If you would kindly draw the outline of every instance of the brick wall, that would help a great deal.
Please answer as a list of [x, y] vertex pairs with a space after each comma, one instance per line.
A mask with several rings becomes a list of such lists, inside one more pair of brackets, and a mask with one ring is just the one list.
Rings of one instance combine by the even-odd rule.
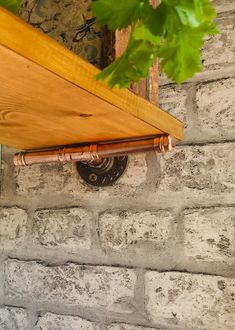
[[[14, 169], [12, 162], [13, 150], [3, 147], [1, 185], [0, 235], [0, 330], [137, 330], [170, 329], [233, 330], [235, 326], [235, 124], [234, 102], [235, 98], [234, 15], [235, 5], [233, 1], [215, 1], [218, 12], [218, 24], [222, 34], [208, 38], [203, 51], [204, 71], [188, 82], [177, 87], [161, 76], [160, 98], [161, 106], [185, 122], [185, 140], [173, 153], [161, 156], [150, 154], [131, 157], [128, 172], [115, 186], [103, 189], [90, 189], [80, 180], [73, 165], [45, 165]], [[97, 65], [100, 60], [100, 41], [97, 35], [90, 35], [78, 43], [75, 37], [80, 26], [89, 15], [89, 1], [69, 0], [39, 0], [35, 3], [26, 0], [20, 16]]]

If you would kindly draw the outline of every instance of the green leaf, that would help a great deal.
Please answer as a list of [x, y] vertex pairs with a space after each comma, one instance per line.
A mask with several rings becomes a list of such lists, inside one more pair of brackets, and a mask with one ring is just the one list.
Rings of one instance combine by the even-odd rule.
[[202, 69], [200, 55], [200, 48], [202, 45], [202, 39], [193, 31], [187, 31], [183, 30], [172, 38], [167, 39], [162, 45], [158, 54], [160, 61], [161, 70], [170, 78], [179, 83], [184, 81]]
[[147, 28], [151, 31], [151, 33], [155, 35], [162, 36], [164, 32], [164, 28], [168, 13], [167, 10], [167, 8], [164, 2], [160, 2], [162, 3], [155, 9], [152, 8], [151, 11], [149, 11], [148, 15], [144, 15], [143, 20], [143, 22]]
[[143, 40], [151, 42], [152, 44], [156, 44], [160, 42], [160, 37], [157, 35], [152, 34], [150, 30], [143, 24], [139, 24], [134, 30], [132, 35], [135, 40]]
[[164, 22], [163, 32], [163, 36], [158, 54], [161, 70], [171, 79], [178, 83], [186, 80], [202, 69], [200, 51], [203, 45], [204, 39], [207, 34], [212, 34], [217, 33], [215, 25], [212, 20], [215, 16], [215, 12], [209, 0], [196, 0], [192, 1], [182, 0], [165, 0], [164, 7], [165, 12], [164, 14], [166, 18]]
[[100, 73], [97, 77], [98, 79], [105, 80], [110, 88], [112, 88], [117, 85], [121, 88], [125, 88], [129, 87], [131, 83], [136, 82], [145, 77], [147, 77], [150, 68], [153, 62], [153, 58], [151, 55], [151, 47], [150, 43], [146, 42], [137, 42], [131, 45], [133, 46], [126, 51], [125, 51], [122, 56], [109, 66]]
[[4, 7], [6, 8], [14, 13], [18, 13], [21, 5], [21, 0], [0, 0], [0, 6]]
[[136, 82], [147, 76], [149, 68], [155, 58], [159, 58], [161, 70], [171, 79], [178, 83], [184, 81], [192, 76], [202, 68], [201, 61], [201, 50], [205, 37], [210, 34], [218, 33], [216, 26], [212, 20], [217, 16], [210, 0], [162, 0], [160, 5], [155, 9], [149, 5], [149, 1], [125, 0], [96, 0], [93, 6], [99, 22], [103, 24], [108, 24], [109, 28], [122, 28], [132, 24], [132, 32], [126, 49], [121, 57], [99, 74], [98, 79], [106, 80], [110, 87], [117, 85], [123, 88], [130, 86], [131, 82]]
[[205, 22], [210, 21], [215, 18], [216, 14], [214, 9], [211, 4], [207, 1], [201, 0], [189, 1], [185, 0], [181, 0], [175, 7], [182, 24], [187, 25], [193, 27], [198, 27]]
[[93, 13], [97, 20], [97, 23], [103, 25], [107, 25], [110, 30], [121, 29], [126, 27], [137, 21], [144, 13], [146, 9], [150, 7], [147, 0], [114, 0], [116, 1], [110, 0], [97, 0], [93, 2], [92, 7]]
[[148, 73], [151, 66], [156, 55], [158, 49], [158, 45], [160, 38], [151, 34], [151, 33], [143, 24], [139, 24], [132, 34], [129, 40], [128, 45], [125, 51], [120, 58], [115, 61], [109, 66], [100, 73], [97, 77], [98, 79], [105, 80], [110, 88], [112, 88], [116, 85], [121, 88], [125, 88], [129, 87], [131, 83], [136, 82], [143, 78], [148, 76]]

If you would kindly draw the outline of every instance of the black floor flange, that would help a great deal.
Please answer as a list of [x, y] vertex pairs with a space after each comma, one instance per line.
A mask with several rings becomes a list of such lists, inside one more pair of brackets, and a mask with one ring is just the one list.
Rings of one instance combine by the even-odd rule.
[[103, 187], [112, 185], [122, 176], [125, 171], [127, 167], [128, 161], [128, 156], [121, 156], [119, 157], [114, 157], [106, 158], [99, 162], [88, 164], [83, 163], [79, 162], [76, 163], [77, 170], [79, 174], [84, 181], [90, 185], [98, 187]]

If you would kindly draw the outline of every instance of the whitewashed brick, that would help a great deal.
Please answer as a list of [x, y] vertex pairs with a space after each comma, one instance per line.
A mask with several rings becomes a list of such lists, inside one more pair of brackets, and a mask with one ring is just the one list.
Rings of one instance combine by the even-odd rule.
[[36, 196], [45, 195], [49, 198], [48, 194], [54, 194], [54, 195], [63, 193], [68, 194], [79, 193], [84, 193], [84, 188], [79, 182], [75, 167], [69, 164], [65, 165], [57, 164], [52, 164], [48, 165], [36, 165], [25, 167], [19, 167], [15, 168], [17, 187], [17, 194], [25, 196]]
[[151, 272], [147, 272], [145, 277], [146, 291], [146, 309], [149, 317], [154, 324], [159, 323], [163, 326], [169, 327], [180, 326], [186, 328], [194, 329], [233, 330], [235, 322], [235, 279], [221, 277], [219, 276], [199, 275], [173, 272], [163, 273]]
[[171, 85], [169, 86], [162, 86], [159, 90], [159, 101], [161, 108], [169, 113], [173, 116], [180, 120], [184, 123], [185, 127], [187, 127], [187, 112], [186, 105], [187, 95], [187, 91], [183, 86]]
[[1, 208], [0, 209], [0, 249], [11, 249], [15, 248], [15, 247], [23, 244], [25, 239], [26, 234], [27, 216], [26, 212], [23, 210], [19, 208], [15, 207], [7, 208], [3, 207]]
[[159, 248], [163, 248], [168, 241], [170, 234], [170, 228], [174, 221], [172, 215], [167, 211], [146, 211], [140, 212], [124, 211], [126, 212], [112, 213], [106, 213], [102, 214], [99, 221], [101, 242], [103, 248], [117, 251], [121, 251], [124, 249], [133, 247], [134, 249], [139, 248], [144, 248], [144, 245], [148, 250], [149, 246], [144, 243], [150, 243]]
[[35, 330], [101, 330], [99, 326], [95, 323], [85, 320], [79, 317], [74, 316], [60, 315], [49, 313], [47, 313], [40, 317], [35, 328]]
[[188, 200], [192, 199], [208, 202], [212, 200], [219, 201], [225, 200], [232, 203], [235, 197], [235, 143], [227, 143], [225, 144], [215, 144], [203, 146], [194, 146], [177, 147], [173, 152], [160, 156], [160, 160], [162, 175], [160, 183], [157, 190], [158, 194], [162, 192], [165, 194], [180, 192], [182, 197]]
[[[220, 33], [209, 37], [205, 43], [202, 54], [203, 66], [205, 71], [208, 70], [217, 70], [232, 64], [235, 63], [234, 53], [235, 49], [235, 41], [234, 34], [235, 30], [234, 17], [233, 13], [227, 13], [222, 16], [217, 18], [216, 22], [218, 26]], [[224, 8], [226, 8], [227, 4], [224, 4]]]
[[184, 250], [186, 255], [198, 259], [213, 262], [218, 261], [230, 265], [235, 264], [235, 207], [216, 207], [216, 208], [188, 210], [184, 211]]
[[215, 7], [218, 13], [218, 10], [223, 12], [231, 10], [232, 6], [234, 10], [235, 5], [234, 1], [230, 0], [212, 0], [213, 4]]
[[135, 155], [130, 155], [129, 158], [129, 163], [127, 169], [125, 173], [120, 179], [118, 183], [120, 188], [125, 188], [126, 187], [128, 193], [128, 187], [133, 189], [137, 188], [143, 184], [145, 183], [147, 174], [147, 165], [146, 161], [145, 154], [137, 154]]
[[72, 252], [76, 252], [77, 249], [89, 249], [91, 246], [91, 241], [89, 223], [89, 216], [87, 212], [83, 209], [79, 208], [72, 208], [70, 209], [44, 210], [40, 210], [36, 211], [34, 215], [33, 232], [34, 238], [37, 244], [48, 247], [55, 248], [59, 248], [71, 251]]
[[206, 137], [221, 139], [233, 139], [235, 135], [235, 110], [234, 106], [235, 102], [235, 79], [232, 78], [204, 84], [198, 86], [196, 97], [197, 109], [197, 114], [199, 129]]
[[15, 169], [15, 173], [17, 186], [17, 194], [23, 196], [40, 196], [54, 199], [57, 196], [61, 196], [89, 198], [95, 198], [98, 200], [111, 196], [116, 196], [121, 194], [122, 192], [128, 195], [135, 193], [146, 181], [147, 177], [147, 166], [144, 153], [140, 155], [134, 155], [130, 156], [128, 168], [121, 179], [113, 186], [99, 189], [87, 186], [80, 178], [76, 170], [75, 165], [69, 164], [62, 165], [60, 164], [36, 165], [25, 167], [19, 167]]
[[29, 298], [35, 301], [66, 304], [71, 305], [77, 305], [87, 307], [100, 307], [111, 311], [129, 313], [133, 310], [133, 301], [136, 278], [134, 271], [127, 269], [113, 267], [93, 266], [83, 266], [70, 263], [60, 266], [45, 266], [36, 262], [28, 262], [13, 260], [7, 260], [5, 267], [5, 277], [6, 275], [5, 290], [8, 297]]
[[26, 330], [28, 326], [27, 315], [26, 311], [25, 310], [21, 308], [7, 307], [2, 307], [4, 308], [0, 308], [0, 329], [3, 330]]
[[[155, 330], [152, 328], [142, 326], [138, 326], [126, 324], [121, 323], [123, 324], [113, 324], [108, 327], [108, 330]], [[162, 329], [157, 329], [160, 330]], [[166, 328], [165, 330], [167, 330]]]

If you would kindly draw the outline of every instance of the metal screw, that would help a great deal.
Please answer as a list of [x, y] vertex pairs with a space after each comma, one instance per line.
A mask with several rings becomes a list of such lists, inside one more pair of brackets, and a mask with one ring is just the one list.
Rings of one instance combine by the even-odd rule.
[[97, 180], [97, 175], [95, 173], [91, 173], [89, 176], [89, 180], [92, 182], [96, 182]]

